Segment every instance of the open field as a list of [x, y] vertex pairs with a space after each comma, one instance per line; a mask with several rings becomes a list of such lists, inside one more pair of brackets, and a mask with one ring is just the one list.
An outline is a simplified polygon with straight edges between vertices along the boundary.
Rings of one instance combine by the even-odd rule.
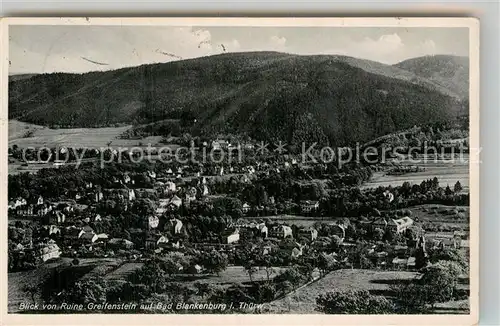
[[[139, 139], [123, 139], [117, 138], [125, 131], [132, 127], [130, 126], [98, 128], [49, 129], [50, 128], [13, 120], [9, 120], [8, 127], [8, 136], [9, 146], [17, 145], [20, 148], [35, 147], [33, 148], [47, 147], [51, 148], [58, 147], [88, 148], [89, 149], [110, 147], [116, 149], [125, 149], [140, 148], [147, 149], [149, 145], [158, 149], [168, 146], [172, 151], [180, 146], [176, 144], [166, 144], [160, 143], [162, 136], [152, 136]], [[8, 171], [10, 175], [25, 172], [35, 173], [44, 168], [56, 168], [52, 163], [28, 164], [28, 166], [23, 166], [23, 162], [9, 157]], [[73, 165], [77, 162], [69, 162], [65, 165]], [[151, 155], [151, 160], [155, 160], [155, 156]], [[83, 162], [94, 159], [84, 159]]]
[[403, 174], [405, 175], [388, 175], [383, 172], [375, 173], [370, 181], [364, 184], [361, 188], [374, 188], [380, 186], [400, 186], [406, 181], [412, 184], [419, 184], [423, 181], [437, 177], [441, 186], [450, 185], [451, 188], [458, 180], [461, 183], [464, 191], [468, 193], [469, 187], [469, 166], [468, 162], [469, 158], [469, 154], [464, 154], [464, 161], [459, 160], [458, 158], [453, 162], [450, 160], [434, 160], [429, 158], [427, 162], [423, 161], [420, 163], [411, 165], [420, 167], [425, 169], [425, 171]]
[[[375, 295], [390, 295], [390, 285], [399, 281], [412, 279], [417, 275], [415, 272], [397, 271], [354, 270], [345, 269], [331, 272], [323, 278], [283, 298], [264, 305], [265, 310], [271, 313], [283, 313], [306, 314], [320, 313], [315, 310], [316, 304], [315, 300], [318, 295], [336, 289], [342, 290], [353, 289], [364, 289]], [[439, 313], [467, 313], [467, 308], [463, 308], [464, 302], [452, 302], [439, 304]], [[456, 311], [452, 308], [458, 308]]]
[[110, 146], [115, 148], [122, 147], [130, 148], [131, 147], [147, 147], [148, 143], [152, 146], [165, 146], [160, 144], [162, 136], [152, 136], [140, 139], [120, 139], [119, 136], [124, 132], [133, 126], [93, 128], [50, 129], [50, 128], [9, 119], [8, 128], [9, 147], [15, 144], [22, 148], [30, 147], [39, 147], [43, 146], [52, 147], [60, 146], [96, 148], [107, 147], [110, 142]]
[[[222, 272], [221, 272], [219, 276], [215, 275], [206, 275], [198, 281], [202, 282], [214, 284], [227, 284], [242, 283], [250, 281], [248, 274], [245, 269], [241, 266], [230, 266]], [[251, 276], [254, 281], [262, 281], [267, 280], [266, 272], [265, 272], [264, 268], [260, 268], [256, 273]], [[275, 277], [285, 271], [285, 268], [279, 267], [274, 267], [274, 273], [270, 275], [271, 279]]]
[[131, 274], [142, 267], [145, 263], [135, 262], [130, 262], [122, 265], [118, 268], [105, 275], [105, 279], [110, 280], [124, 280]]
[[[30, 146], [37, 147], [46, 146], [50, 147], [61, 146], [75, 146], [80, 147], [84, 146], [93, 148], [106, 147], [108, 143], [118, 141], [117, 137], [132, 126], [97, 128], [85, 128], [63, 129], [51, 129], [46, 127], [30, 124], [13, 120], [9, 120], [8, 126], [9, 134], [9, 147], [15, 144], [22, 148]], [[28, 132], [31, 134], [30, 137], [26, 137]]]
[[51, 168], [58, 168], [52, 164], [54, 163], [44, 163], [30, 164], [23, 166], [23, 162], [16, 160], [15, 159], [13, 163], [9, 162], [8, 167], [8, 171], [9, 175], [17, 174], [22, 173], [26, 173], [26, 172], [35, 174], [36, 173], [42, 169]]

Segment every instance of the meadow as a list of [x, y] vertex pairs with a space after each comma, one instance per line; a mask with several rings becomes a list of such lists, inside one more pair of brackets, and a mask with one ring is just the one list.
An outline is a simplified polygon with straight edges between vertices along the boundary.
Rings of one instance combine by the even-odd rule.
[[74, 147], [98, 148], [110, 146], [113, 147], [147, 147], [148, 143], [152, 146], [160, 146], [161, 136], [153, 136], [140, 139], [122, 139], [118, 137], [133, 126], [128, 125], [116, 127], [89, 128], [53, 129], [46, 127], [14, 120], [9, 120], [8, 127], [8, 132], [9, 146], [16, 145], [21, 148], [32, 147], [55, 147], [59, 146]]

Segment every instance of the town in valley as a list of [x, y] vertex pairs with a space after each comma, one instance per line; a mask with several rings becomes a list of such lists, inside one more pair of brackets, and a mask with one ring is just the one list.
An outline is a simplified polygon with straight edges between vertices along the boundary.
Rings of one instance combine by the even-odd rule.
[[[160, 59], [107, 68], [113, 57], [74, 57], [82, 71], [63, 66], [58, 70], [9, 75], [8, 276], [9, 313], [66, 313], [343, 314], [469, 314], [469, 243], [470, 239], [469, 142], [468, 57], [456, 51], [402, 57], [389, 64], [335, 54], [291, 54], [286, 51], [239, 51], [234, 42], [215, 43], [220, 31], [193, 27], [189, 39], [211, 30], [212, 41], [193, 46], [194, 51], [212, 51], [187, 59], [181, 52], [149, 51]], [[371, 39], [378, 44], [404, 34], [403, 27]], [[32, 29], [12, 29], [13, 37], [21, 40], [23, 35], [39, 35]], [[424, 37], [439, 37], [439, 33], [429, 28]], [[285, 37], [271, 40], [286, 46]], [[74, 33], [84, 33], [81, 25]]]

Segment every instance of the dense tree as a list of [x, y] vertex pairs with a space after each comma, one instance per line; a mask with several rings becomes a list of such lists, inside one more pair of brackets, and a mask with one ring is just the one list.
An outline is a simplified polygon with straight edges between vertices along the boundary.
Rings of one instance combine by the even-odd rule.
[[199, 295], [203, 298], [212, 296], [215, 292], [216, 294], [217, 289], [215, 286], [209, 283], [203, 282], [198, 282], [194, 283], [194, 285], [197, 290], [198, 295]]
[[40, 287], [36, 285], [32, 284], [28, 284], [28, 285], [23, 286], [22, 290], [30, 295], [33, 304], [36, 304], [36, 297], [40, 292]]
[[136, 284], [126, 281], [128, 282], [124, 282], [116, 283], [109, 287], [107, 293], [107, 300], [112, 303], [129, 302], [142, 302], [148, 298], [150, 298], [152, 294], [148, 285], [144, 284]]
[[207, 253], [203, 253], [203, 256], [201, 260], [201, 265], [203, 265], [207, 271], [211, 273], [216, 273], [218, 276], [220, 272], [225, 270], [227, 268], [228, 262], [228, 256], [225, 254], [218, 252], [214, 250], [214, 251], [209, 252]]
[[292, 288], [295, 289], [300, 285], [307, 281], [308, 277], [308, 276], [303, 274], [299, 266], [293, 266], [289, 268], [284, 272], [276, 277], [274, 280], [278, 282], [289, 282]]
[[339, 236], [335, 235], [334, 234], [331, 238], [330, 247], [333, 252], [337, 252], [341, 247], [343, 241]]
[[152, 292], [159, 293], [163, 293], [166, 288], [166, 273], [162, 267], [160, 261], [156, 260], [151, 260], [146, 262], [144, 266], [129, 276], [129, 281], [134, 284], [143, 284], [148, 285]]
[[106, 281], [102, 278], [94, 277], [96, 278], [88, 278], [83, 280], [77, 281], [74, 285], [67, 289], [63, 290], [59, 298], [59, 301], [74, 304], [82, 304], [87, 305], [90, 303], [101, 303], [105, 302], [106, 298], [107, 289], [107, 285]]
[[458, 278], [462, 270], [460, 266], [453, 262], [440, 262], [427, 266], [422, 271], [422, 275], [419, 279], [412, 280], [408, 283], [397, 284], [391, 287], [396, 295], [399, 308], [405, 313], [412, 313], [426, 311], [428, 308], [433, 309], [436, 303], [449, 301], [455, 297], [457, 293]]
[[177, 260], [171, 257], [167, 257], [167, 258], [162, 259], [161, 264], [162, 269], [171, 277], [173, 274], [177, 274], [181, 271], [183, 267], [181, 263]]
[[251, 283], [252, 281], [253, 283], [253, 275], [258, 272], [258, 268], [255, 261], [253, 259], [249, 259], [243, 263], [243, 267], [244, 267], [249, 277]]
[[317, 310], [329, 314], [383, 314], [392, 313], [396, 310], [393, 304], [384, 297], [371, 295], [367, 290], [349, 290], [343, 291], [335, 290], [330, 292], [324, 293], [318, 296], [316, 300]]
[[315, 262], [315, 266], [318, 267], [321, 272], [323, 276], [334, 269], [336, 265], [336, 261], [333, 255], [332, 255], [321, 254], [314, 258]]
[[261, 302], [268, 302], [274, 300], [276, 296], [277, 291], [276, 286], [274, 283], [267, 281], [268, 282], [258, 283], [257, 287], [257, 291], [258, 301]]
[[466, 257], [463, 252], [457, 249], [451, 248], [437, 248], [429, 251], [429, 258], [430, 262], [435, 263], [442, 261], [450, 261], [456, 263], [463, 269], [467, 268], [468, 262]]
[[272, 255], [267, 254], [267, 255], [262, 256], [260, 260], [260, 264], [264, 267], [266, 273], [266, 277], [268, 282], [270, 281], [270, 277], [275, 271], [275, 269], [273, 267], [273, 260], [271, 256]]
[[155, 207], [156, 209], [156, 204], [150, 199], [146, 198], [142, 198], [135, 201], [132, 207], [132, 211], [137, 214], [139, 214], [143, 216], [148, 216], [154, 213]]

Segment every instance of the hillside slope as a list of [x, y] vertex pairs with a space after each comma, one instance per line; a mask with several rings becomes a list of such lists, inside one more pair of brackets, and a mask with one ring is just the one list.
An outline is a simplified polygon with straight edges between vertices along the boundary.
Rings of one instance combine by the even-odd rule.
[[425, 56], [406, 60], [397, 64], [396, 67], [409, 71], [419, 76], [427, 79], [457, 94], [462, 98], [468, 98], [469, 86], [469, 60], [467, 57], [463, 57], [448, 55], [436, 55], [432, 56]]
[[45, 74], [9, 83], [9, 118], [50, 126], [57, 125], [64, 127], [92, 127], [123, 123], [137, 124], [166, 119], [177, 119], [187, 112], [197, 120], [196, 124], [183, 130], [195, 134], [238, 133], [264, 140], [283, 140], [288, 142], [317, 141], [338, 145], [367, 141], [381, 135], [429, 121], [444, 121], [466, 112], [455, 94], [446, 88], [397, 67], [341, 56], [302, 56], [271, 52], [236, 53], [101, 72], [81, 74]]

